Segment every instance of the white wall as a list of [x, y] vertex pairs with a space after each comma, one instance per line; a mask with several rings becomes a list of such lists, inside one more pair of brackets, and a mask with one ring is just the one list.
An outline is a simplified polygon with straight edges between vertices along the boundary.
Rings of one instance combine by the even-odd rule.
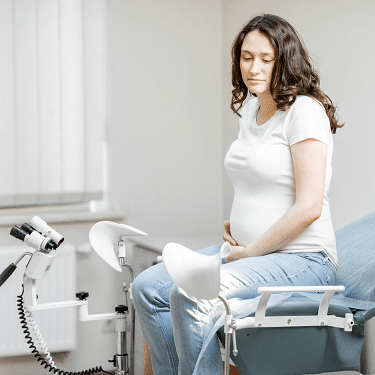
[[125, 210], [128, 223], [150, 234], [171, 233], [198, 233], [222, 231], [222, 169], [221, 58], [220, 50], [221, 2], [217, 0], [182, 0], [166, 1], [143, 0], [126, 1], [118, 0], [112, 2], [113, 83], [112, 98], [113, 117], [109, 125], [110, 153], [110, 197], [112, 206]]

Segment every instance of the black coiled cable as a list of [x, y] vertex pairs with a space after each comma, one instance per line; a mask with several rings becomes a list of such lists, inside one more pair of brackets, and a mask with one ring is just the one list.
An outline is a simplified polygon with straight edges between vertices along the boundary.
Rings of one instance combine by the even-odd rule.
[[97, 367], [79, 372], [70, 372], [64, 371], [54, 367], [45, 360], [39, 352], [34, 344], [28, 327], [25, 313], [24, 309], [23, 298], [23, 290], [21, 295], [17, 296], [17, 307], [19, 315], [20, 320], [24, 334], [30, 349], [32, 349], [32, 353], [37, 359], [37, 361], [41, 361], [40, 364], [45, 367], [48, 371], [54, 374], [63, 375], [89, 375], [101, 373], [109, 374], [111, 375], [111, 373], [104, 371], [102, 367]]

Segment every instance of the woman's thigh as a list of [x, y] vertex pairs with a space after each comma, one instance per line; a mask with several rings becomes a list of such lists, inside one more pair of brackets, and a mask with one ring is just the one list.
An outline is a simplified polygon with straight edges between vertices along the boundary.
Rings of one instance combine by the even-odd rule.
[[[234, 298], [248, 299], [258, 297], [258, 286], [298, 286], [321, 285], [331, 285], [335, 283], [335, 268], [324, 252], [296, 253], [279, 253], [275, 252], [264, 256], [244, 258], [227, 264], [222, 259], [221, 276], [221, 291], [227, 299]], [[136, 278], [133, 287], [136, 294], [149, 306], [155, 304], [169, 307], [171, 288], [175, 285], [162, 263], [147, 269]], [[198, 251], [200, 254], [213, 255], [219, 252], [222, 244], [218, 244]], [[217, 301], [211, 300], [208, 304], [212, 306]]]
[[331, 285], [335, 283], [335, 267], [329, 260], [327, 255], [323, 252], [319, 252], [311, 253], [273, 253], [258, 257], [250, 257], [222, 265], [221, 276], [221, 291], [227, 299], [234, 298], [254, 298], [258, 296], [258, 287], [263, 286], [304, 286]]

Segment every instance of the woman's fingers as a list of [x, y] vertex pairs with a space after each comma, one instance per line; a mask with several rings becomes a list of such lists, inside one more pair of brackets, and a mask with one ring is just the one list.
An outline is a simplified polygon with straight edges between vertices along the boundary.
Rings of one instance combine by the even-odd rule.
[[224, 224], [224, 229], [223, 240], [229, 242], [230, 244], [230, 245], [234, 246], [238, 245], [236, 241], [232, 238], [230, 231], [230, 223], [229, 221], [225, 221]]
[[224, 223], [224, 226], [225, 232], [230, 234], [230, 221], [226, 220]]
[[236, 243], [231, 236], [226, 233], [224, 233], [223, 237], [224, 241], [230, 242], [228, 243], [232, 246], [236, 246]]

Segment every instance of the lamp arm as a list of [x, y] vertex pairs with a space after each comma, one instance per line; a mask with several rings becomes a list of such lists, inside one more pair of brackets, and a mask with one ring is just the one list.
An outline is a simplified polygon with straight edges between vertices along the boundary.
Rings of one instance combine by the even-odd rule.
[[89, 315], [88, 310], [88, 301], [86, 298], [82, 299], [62, 301], [49, 303], [38, 304], [37, 301], [38, 298], [36, 290], [36, 280], [32, 279], [25, 274], [23, 278], [24, 292], [24, 303], [26, 310], [31, 311], [52, 309], [77, 306], [79, 307], [79, 320], [82, 321], [105, 320], [110, 319], [118, 319], [118, 314], [114, 313], [94, 314]]

